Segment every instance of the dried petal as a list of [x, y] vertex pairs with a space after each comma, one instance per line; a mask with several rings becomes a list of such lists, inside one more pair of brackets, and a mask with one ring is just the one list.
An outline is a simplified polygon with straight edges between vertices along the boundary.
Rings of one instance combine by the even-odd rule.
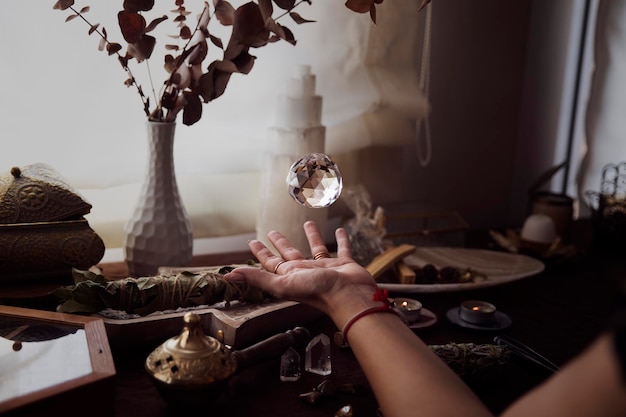
[[265, 27], [269, 30], [283, 39], [285, 38], [285, 34], [283, 29], [281, 25], [276, 22], [275, 20], [270, 17], [265, 20]]
[[272, 17], [273, 11], [272, 0], [258, 0], [259, 7], [263, 20], [266, 21], [273, 18]]
[[295, 7], [295, 0], [274, 0], [274, 3], [280, 8], [286, 10], [290, 10]]
[[217, 37], [212, 35], [209, 35], [209, 38], [213, 44], [221, 49], [225, 49], [223, 47], [223, 44], [220, 38]]
[[233, 6], [227, 1], [223, 0], [214, 0], [214, 13], [216, 17], [221, 24], [225, 26], [230, 26], [234, 24], [235, 14], [235, 10]]
[[347, 0], [345, 4], [346, 7], [351, 10], [358, 13], [366, 13], [370, 12], [371, 8], [374, 7], [374, 0]]
[[184, 107], [183, 112], [183, 124], [189, 126], [195, 123], [200, 120], [202, 113], [202, 102], [198, 96], [190, 92], [185, 92], [184, 97], [187, 103]]
[[169, 110], [173, 110], [176, 107], [178, 99], [178, 90], [174, 89], [170, 90], [172, 91], [166, 91], [162, 96], [161, 101], [161, 105], [165, 108]]
[[376, 23], [376, 9], [374, 4], [372, 4], [370, 11], [370, 17], [372, 22], [375, 23]]
[[214, 100], [223, 94], [228, 84], [232, 72], [226, 72], [218, 68], [219, 61], [214, 61], [209, 65], [208, 72], [202, 75], [199, 81], [198, 87], [194, 90], [207, 102]]
[[240, 43], [244, 45], [257, 47], [265, 45], [269, 36], [269, 30], [265, 29], [265, 24], [258, 3], [249, 2], [236, 9], [235, 14], [235, 19], [233, 25], [233, 30], [231, 36], [231, 42], [236, 43]]
[[74, 0], [58, 0], [53, 7], [53, 9], [61, 10], [65, 10], [69, 8], [74, 5]]
[[128, 45], [128, 54], [134, 58], [139, 62], [141, 62], [146, 59], [149, 59], [154, 49], [156, 43], [156, 39], [149, 35], [142, 35], [138, 42]]
[[229, 60], [224, 60], [222, 61], [217, 61], [215, 66], [217, 70], [218, 70], [229, 73], [233, 73], [238, 72], [238, 69], [234, 62]]
[[180, 38], [183, 39], [187, 40], [191, 38], [192, 34], [191, 29], [187, 26], [185, 25], [180, 29], [179, 34]]
[[251, 55], [246, 51], [244, 51], [231, 61], [236, 65], [237, 72], [244, 74], [248, 74], [251, 70], [254, 64], [256, 57]]
[[123, 5], [123, 9], [129, 11], [133, 12], [144, 11], [148, 11], [152, 9], [154, 5], [155, 1], [153, 0], [124, 0]]
[[121, 11], [118, 14], [118, 22], [124, 39], [130, 44], [138, 42], [140, 38], [145, 31], [146, 27], [146, 22], [143, 16], [135, 12]]
[[165, 70], [169, 73], [172, 73], [176, 68], [176, 61], [173, 56], [174, 55], [168, 54], [167, 54], [164, 59], [164, 66]]
[[295, 44], [297, 43], [293, 34], [290, 29], [284, 26], [281, 26], [285, 35], [284, 40], [293, 45], [297, 45]]
[[118, 53], [122, 48], [122, 46], [118, 43], [108, 43], [106, 47], [108, 54], [111, 55]]
[[168, 19], [169, 18], [165, 15], [164, 15], [159, 18], [152, 20], [145, 29], [145, 33], [146, 33], [150, 32], [156, 28], [159, 24]]
[[290, 11], [289, 16], [298, 24], [308, 23], [317, 22], [313, 20], [309, 20], [304, 18], [299, 14], [295, 12], [291, 12]]
[[266, 23], [266, 27], [274, 33], [280, 38], [294, 45], [296, 44], [295, 39], [293, 33], [286, 27], [282, 25], [271, 19]]
[[231, 73], [223, 72], [216, 69], [214, 76], [214, 94], [212, 99], [215, 99], [219, 97], [224, 93], [230, 79]]

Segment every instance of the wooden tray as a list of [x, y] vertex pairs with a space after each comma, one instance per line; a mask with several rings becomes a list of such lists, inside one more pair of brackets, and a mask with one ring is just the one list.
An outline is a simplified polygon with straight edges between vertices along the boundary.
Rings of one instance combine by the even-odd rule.
[[103, 322], [95, 318], [15, 307], [0, 306], [0, 366], [0, 413], [4, 416], [43, 416], [52, 415], [75, 416], [84, 415], [87, 409], [92, 416], [110, 416], [113, 412], [111, 398], [113, 391], [112, 383], [115, 369]]
[[178, 335], [183, 328], [183, 317], [188, 311], [192, 311], [200, 316], [202, 328], [205, 334], [215, 337], [220, 329], [224, 333], [224, 343], [236, 349], [248, 346], [277, 333], [283, 332], [297, 326], [305, 326], [309, 322], [321, 316], [320, 311], [306, 305], [295, 302], [275, 300], [261, 304], [255, 304], [232, 302], [228, 308], [223, 302], [207, 308], [195, 309], [187, 309], [174, 312], [160, 313], [138, 318], [119, 319], [97, 315], [104, 321], [111, 348], [136, 347], [143, 344], [157, 346], [167, 339]]

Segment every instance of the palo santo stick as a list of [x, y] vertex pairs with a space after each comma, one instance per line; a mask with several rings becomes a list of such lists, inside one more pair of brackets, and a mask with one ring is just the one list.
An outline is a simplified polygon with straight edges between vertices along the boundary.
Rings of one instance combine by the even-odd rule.
[[401, 245], [387, 249], [371, 261], [366, 267], [367, 271], [376, 279], [389, 268], [408, 255], [416, 250], [416, 246], [407, 244], [401, 244]]
[[396, 264], [396, 266], [399, 278], [400, 284], [411, 284], [409, 285], [415, 284], [416, 272], [408, 265], [401, 258]]

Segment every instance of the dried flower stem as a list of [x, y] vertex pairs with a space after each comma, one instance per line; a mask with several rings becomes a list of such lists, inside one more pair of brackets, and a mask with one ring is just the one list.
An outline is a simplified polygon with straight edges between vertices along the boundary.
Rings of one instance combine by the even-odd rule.
[[[113, 52], [117, 55], [118, 61], [128, 76], [131, 84], [135, 87], [143, 103], [146, 116], [149, 116], [149, 99], [145, 95], [141, 87], [137, 82], [130, 68], [124, 63], [128, 61], [117, 51]], [[72, 6], [68, 8], [78, 17], [90, 26], [90, 34], [95, 32], [107, 45], [109, 52], [113, 44], [108, 40], [106, 35], [101, 31], [98, 26], [93, 24], [79, 11]], [[110, 51], [108, 55], [111, 55]]]
[[299, 5], [305, 2], [309, 4], [310, 4], [310, 0], [300, 0], [296, 2], [291, 9], [287, 10], [281, 14], [277, 16], [274, 20], [276, 21], [287, 15], [292, 12], [292, 10], [296, 9]]
[[[198, 30], [199, 30], [202, 19], [205, 13], [209, 13], [208, 6], [206, 2], [197, 20], [196, 26], [184, 45], [182, 49], [182, 54], [185, 54], [186, 51]], [[173, 80], [173, 76], [184, 62], [184, 60], [179, 60], [174, 68], [171, 72], [167, 80], [164, 84], [161, 90], [160, 94], [162, 95], [164, 90], [166, 90], [168, 86], [172, 84]], [[151, 75], [149, 75], [151, 84], [157, 105], [155, 112], [159, 114], [162, 113], [162, 105], [161, 101], [156, 98], [157, 97], [154, 91], [154, 87], [152, 81]]]
[[[193, 31], [186, 23], [186, 16], [190, 14], [183, 0], [175, 0], [177, 16], [173, 23], [179, 23], [179, 32], [176, 38], [188, 40], [182, 49], [177, 45], [165, 45], [166, 50], [177, 50], [176, 54], [166, 53], [164, 63], [169, 74], [157, 96], [149, 64], [149, 60], [157, 42], [149, 33], [169, 17], [164, 15], [147, 22], [144, 17], [155, 5], [154, 0], [124, 0], [122, 8], [117, 15], [118, 24], [127, 47], [125, 54], [120, 52], [122, 44], [115, 42], [109, 42], [106, 28], [98, 29], [99, 24], [92, 24], [82, 15], [90, 10], [88, 6], [78, 10], [74, 6], [75, 0], [56, 0], [54, 9], [72, 11], [66, 22], [78, 16], [90, 27], [89, 34], [96, 32], [100, 38], [99, 50], [106, 50], [109, 55], [115, 55], [129, 78], [124, 82], [127, 87], [134, 86], [140, 96], [148, 121], [175, 121], [178, 113], [182, 112], [182, 123], [188, 126], [201, 120], [203, 105], [223, 95], [233, 74], [247, 74], [252, 70], [256, 56], [250, 55], [250, 49], [260, 47], [279, 40], [295, 45], [296, 41], [290, 29], [275, 21], [289, 15], [297, 25], [312, 22], [292, 11], [303, 3], [312, 4], [312, 0], [250, 0], [235, 9], [227, 0], [212, 0], [213, 11], [208, 0], [203, 1], [204, 6]], [[139, 63], [145, 60], [152, 93], [156, 102], [154, 108], [150, 109], [150, 98], [145, 95], [128, 65], [133, 58]], [[375, 22], [375, 7], [385, 0], [346, 0], [346, 8], [359, 13], [368, 13]], [[208, 26], [213, 16], [224, 26], [232, 26], [229, 41], [225, 43], [209, 32]], [[203, 63], [209, 50], [209, 42], [223, 50], [223, 57], [213, 60], [207, 67]], [[277, 18], [273, 18], [274, 4], [283, 11]]]

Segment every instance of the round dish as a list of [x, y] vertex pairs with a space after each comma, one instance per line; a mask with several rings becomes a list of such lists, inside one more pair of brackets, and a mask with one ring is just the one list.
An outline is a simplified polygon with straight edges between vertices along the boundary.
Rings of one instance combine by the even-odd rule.
[[447, 311], [447, 318], [453, 323], [462, 327], [471, 329], [493, 331], [507, 329], [512, 323], [511, 318], [507, 315], [498, 310], [496, 310], [494, 321], [487, 323], [482, 323], [480, 324], [467, 322], [460, 318], [459, 311], [460, 313], [460, 307], [455, 307]]
[[437, 316], [431, 311], [422, 307], [420, 319], [415, 322], [407, 324], [412, 329], [418, 329], [425, 328], [429, 327], [433, 325], [437, 322]]
[[434, 293], [471, 290], [499, 285], [535, 275], [543, 271], [545, 267], [543, 262], [529, 256], [489, 250], [445, 247], [418, 247], [414, 253], [404, 258], [404, 262], [410, 266], [421, 267], [429, 263], [439, 268], [447, 266], [455, 267], [462, 270], [469, 268], [486, 275], [487, 279], [469, 283], [425, 284], [409, 284], [379, 283], [378, 286], [399, 293]]

